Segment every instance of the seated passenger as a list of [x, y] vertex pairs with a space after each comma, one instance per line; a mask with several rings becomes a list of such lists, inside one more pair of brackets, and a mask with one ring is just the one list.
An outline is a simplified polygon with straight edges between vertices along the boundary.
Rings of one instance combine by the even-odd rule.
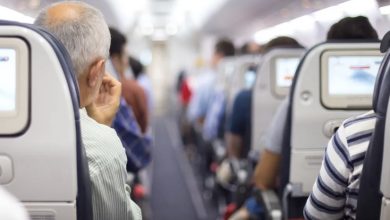
[[[283, 111], [289, 106], [286, 98], [281, 104], [274, 116], [270, 125], [270, 127], [262, 138], [260, 144], [264, 146], [264, 150], [260, 154], [259, 162], [256, 167], [253, 176], [255, 188], [263, 190], [274, 189], [279, 167], [282, 145], [283, 129], [286, 118], [286, 113]], [[237, 95], [234, 102], [231, 121], [227, 135], [228, 160], [239, 158], [246, 158], [251, 147], [251, 143], [252, 101], [252, 90], [244, 90]], [[246, 201], [246, 205], [233, 215], [231, 219], [248, 219], [252, 216], [260, 215], [261, 209], [257, 203], [253, 196]], [[304, 48], [295, 39], [288, 37], [277, 37], [266, 44], [264, 48], [265, 53], [275, 48]]]
[[[356, 215], [357, 201], [359, 191], [360, 177], [363, 167], [365, 155], [371, 137], [375, 128], [376, 118], [374, 113], [371, 111], [365, 114], [345, 120], [329, 142], [320, 171], [319, 175], [313, 187], [313, 190], [306, 203], [304, 211], [304, 215], [306, 219], [355, 219]], [[378, 40], [378, 35], [366, 17], [358, 16], [360, 17], [349, 17], [345, 18], [333, 25], [329, 33], [328, 38], [349, 39], [361, 39]]]
[[[262, 143], [265, 147], [265, 150], [261, 153], [259, 162], [255, 168], [254, 179], [255, 187], [259, 189], [264, 190], [276, 188], [276, 180], [279, 173], [279, 167], [281, 159], [281, 155], [284, 126], [288, 110], [288, 98], [286, 98], [278, 108], [277, 112], [274, 117], [268, 131], [262, 139]], [[341, 20], [332, 26], [328, 32], [327, 36], [327, 40], [354, 39], [358, 40], [360, 39], [377, 40], [378, 37], [375, 31], [369, 22], [367, 18], [360, 16], [352, 18], [348, 17]], [[250, 214], [247, 210], [243, 209], [239, 211], [244, 215], [249, 216]]]
[[0, 219], [9, 220], [25, 220], [29, 219], [26, 211], [22, 203], [21, 203], [15, 198], [5, 190], [1, 187], [0, 188]]
[[[227, 98], [223, 89], [216, 87], [215, 83], [218, 83], [215, 81], [216, 77], [216, 73], [213, 74], [214, 81], [211, 85], [211, 91], [208, 104], [205, 109], [206, 111], [203, 118], [202, 131], [202, 136], [205, 141], [210, 142], [218, 138], [219, 137], [223, 136], [225, 114], [226, 104], [226, 98]], [[228, 41], [222, 41], [217, 43], [213, 60], [213, 67], [216, 69], [221, 61], [224, 57], [233, 56], [235, 55], [235, 49], [233, 44]], [[195, 94], [196, 97], [196, 91]]]
[[146, 97], [143, 88], [138, 85], [137, 81], [126, 78], [125, 73], [129, 67], [128, 58], [126, 51], [126, 37], [118, 31], [110, 27], [111, 38], [110, 57], [107, 68], [112, 71], [113, 75], [122, 81], [122, 96], [118, 112], [112, 125], [117, 132], [126, 150], [127, 160], [127, 171], [134, 173], [136, 173], [149, 164], [151, 159], [151, 148], [152, 142], [151, 137], [147, 134], [148, 126], [148, 115]]
[[142, 87], [138, 84], [136, 80], [127, 78], [126, 73], [129, 69], [128, 57], [126, 47], [127, 41], [125, 36], [114, 28], [110, 28], [111, 39], [110, 54], [110, 58], [107, 62], [107, 68], [122, 84], [122, 95], [128, 105], [131, 106], [132, 110], [143, 133], [147, 132], [148, 122], [148, 118], [147, 101], [145, 92]]
[[256, 42], [250, 41], [245, 43], [244, 43], [240, 49], [239, 50], [240, 55], [254, 55], [259, 54], [261, 53], [263, 49], [261, 45], [257, 44]]
[[82, 140], [85, 148], [88, 161], [91, 182], [93, 213], [93, 219], [97, 220], [118, 219], [142, 219], [140, 209], [130, 198], [130, 188], [125, 182], [127, 177], [126, 166], [127, 161], [124, 149], [115, 131], [110, 128], [118, 107], [121, 90], [121, 84], [105, 72], [105, 62], [109, 55], [110, 35], [108, 27], [104, 20], [103, 15], [96, 9], [82, 2], [64, 2], [51, 5], [41, 11], [34, 23], [46, 29], [58, 38], [69, 52], [78, 82], [80, 94], [80, 119]]
[[149, 114], [153, 113], [152, 112], [154, 100], [153, 95], [153, 88], [151, 80], [147, 73], [146, 74], [145, 69], [142, 63], [138, 60], [133, 57], [129, 56], [129, 63], [132, 70], [132, 72], [135, 78], [141, 87], [144, 89], [146, 96], [148, 107]]
[[[230, 159], [235, 158], [246, 158], [251, 146], [251, 132], [252, 112], [251, 114], [252, 106], [252, 90], [242, 90], [235, 98], [231, 115], [231, 119], [226, 137], [226, 140], [228, 152], [228, 156]], [[293, 48], [303, 48], [297, 41], [291, 38], [287, 37], [279, 37], [270, 41], [265, 47], [265, 53], [273, 48], [281, 47], [286, 48], [286, 47]]]
[[192, 97], [189, 104], [188, 109], [187, 115], [188, 121], [194, 124], [200, 125], [202, 128], [208, 110], [212, 102], [212, 100], [216, 78], [216, 69], [220, 61], [225, 57], [234, 56], [235, 50], [233, 43], [230, 41], [225, 39], [221, 39], [215, 46], [215, 48], [211, 63], [211, 67], [200, 76], [198, 84], [195, 89]]

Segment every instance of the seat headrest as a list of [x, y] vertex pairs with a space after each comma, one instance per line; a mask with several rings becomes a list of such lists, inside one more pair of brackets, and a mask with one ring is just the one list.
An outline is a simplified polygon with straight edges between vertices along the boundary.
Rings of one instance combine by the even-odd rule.
[[17, 26], [29, 29], [36, 32], [42, 36], [52, 47], [57, 56], [60, 63], [64, 71], [65, 78], [66, 78], [71, 95], [75, 98], [71, 99], [74, 103], [73, 107], [77, 118], [78, 118], [78, 111], [80, 104], [79, 90], [78, 83], [76, 79], [76, 75], [74, 74], [74, 70], [72, 67], [72, 62], [68, 53], [68, 52], [62, 43], [53, 35], [47, 31], [42, 28], [35, 26], [36, 25], [21, 23], [12, 21], [0, 20], [0, 25], [5, 26]]
[[388, 50], [390, 45], [390, 32], [388, 32], [384, 37], [381, 43], [380, 49], [382, 53], [386, 52], [386, 53], [380, 66], [375, 85], [373, 96], [373, 107], [376, 113], [383, 115], [385, 114], [387, 110], [388, 100], [390, 93], [390, 67], [389, 63], [390, 55], [390, 51]]

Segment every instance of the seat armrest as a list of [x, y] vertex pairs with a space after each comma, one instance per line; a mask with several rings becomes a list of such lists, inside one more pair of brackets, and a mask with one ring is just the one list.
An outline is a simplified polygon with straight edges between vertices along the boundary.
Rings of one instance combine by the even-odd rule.
[[282, 209], [281, 204], [277, 195], [273, 190], [266, 190], [260, 191], [259, 189], [256, 193], [256, 197], [258, 201], [258, 202], [262, 203], [265, 210], [265, 215], [266, 219], [271, 220], [281, 220], [282, 218]]

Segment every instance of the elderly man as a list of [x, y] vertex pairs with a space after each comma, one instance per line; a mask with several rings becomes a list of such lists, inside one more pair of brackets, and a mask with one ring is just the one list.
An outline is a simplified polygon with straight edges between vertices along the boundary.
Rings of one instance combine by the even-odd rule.
[[80, 113], [83, 143], [86, 149], [91, 179], [93, 210], [93, 216], [95, 220], [102, 220], [113, 219], [117, 220], [128, 219], [141, 219], [140, 209], [130, 198], [130, 188], [126, 183], [126, 156], [125, 151], [115, 131], [109, 127], [111, 125], [119, 104], [119, 98], [121, 91], [121, 84], [105, 73], [105, 63], [109, 53], [110, 43], [110, 33], [102, 15], [98, 10], [82, 2], [62, 2], [50, 6], [44, 9], [36, 19], [35, 24], [46, 29], [57, 37], [67, 49], [72, 60], [79, 86], [80, 96]]

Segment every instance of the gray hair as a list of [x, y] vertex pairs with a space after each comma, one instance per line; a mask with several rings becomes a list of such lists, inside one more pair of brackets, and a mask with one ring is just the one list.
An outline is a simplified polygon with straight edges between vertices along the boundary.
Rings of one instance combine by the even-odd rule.
[[58, 38], [67, 50], [71, 58], [77, 76], [79, 76], [95, 61], [100, 58], [107, 59], [109, 55], [109, 51], [111, 38], [108, 26], [105, 21], [101, 12], [95, 8], [83, 2], [72, 1], [67, 3], [78, 6], [80, 10], [76, 17], [71, 19], [65, 19], [59, 22], [52, 21], [48, 15], [48, 12], [50, 8], [60, 3], [53, 4], [47, 7], [40, 12], [34, 23], [35, 25], [40, 26], [47, 30]]

